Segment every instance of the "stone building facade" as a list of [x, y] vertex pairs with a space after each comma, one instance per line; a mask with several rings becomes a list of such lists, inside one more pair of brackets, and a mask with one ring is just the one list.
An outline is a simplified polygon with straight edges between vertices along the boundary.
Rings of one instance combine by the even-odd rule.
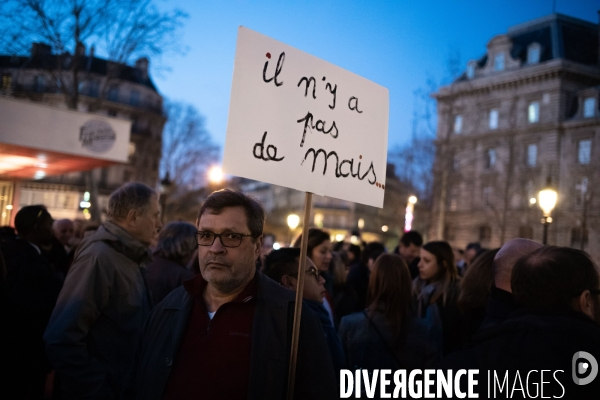
[[507, 33], [490, 39], [484, 57], [469, 62], [463, 75], [434, 94], [438, 107], [438, 127], [431, 237], [446, 239], [459, 248], [470, 242], [480, 242], [483, 246], [493, 248], [512, 238], [523, 237], [542, 241], [542, 210], [532, 201], [545, 186], [550, 185], [558, 192], [558, 202], [552, 214], [553, 223], [549, 227], [548, 243], [564, 246], [582, 247], [593, 255], [596, 260], [600, 259], [600, 131], [599, 93], [600, 89], [599, 25], [559, 14], [554, 14], [510, 28]]
[[[91, 174], [76, 172], [58, 176], [39, 177], [17, 182], [20, 193], [16, 207], [32, 204], [46, 204], [54, 218], [79, 218], [84, 216], [78, 206], [86, 191], [97, 191], [100, 213], [105, 212], [108, 196], [113, 190], [126, 182], [133, 181], [143, 182], [151, 187], [157, 187], [163, 128], [166, 121], [163, 111], [163, 98], [158, 92], [148, 72], [149, 60], [141, 57], [133, 66], [117, 64], [95, 56], [93, 47], [87, 54], [81, 45], [79, 51], [78, 95], [77, 110], [129, 120], [132, 122], [129, 149], [129, 163], [94, 169]], [[73, 85], [72, 70], [73, 54], [52, 54], [50, 46], [34, 42], [30, 56], [14, 56], [0, 55], [0, 94], [66, 108], [69, 101], [62, 90], [63, 85]]]

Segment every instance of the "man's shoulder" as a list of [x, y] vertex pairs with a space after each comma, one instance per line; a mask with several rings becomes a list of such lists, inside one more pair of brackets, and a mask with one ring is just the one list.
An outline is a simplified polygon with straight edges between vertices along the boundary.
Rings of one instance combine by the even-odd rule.
[[259, 289], [256, 297], [263, 298], [268, 301], [287, 303], [295, 300], [295, 292], [292, 291], [284, 287], [267, 276], [261, 272], [257, 271], [257, 276]]

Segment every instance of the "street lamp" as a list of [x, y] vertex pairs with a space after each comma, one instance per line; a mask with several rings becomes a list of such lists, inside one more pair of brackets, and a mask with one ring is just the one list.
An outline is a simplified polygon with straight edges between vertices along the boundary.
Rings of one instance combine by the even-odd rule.
[[300, 221], [300, 217], [298, 215], [294, 214], [289, 214], [287, 218], [287, 223], [291, 233], [292, 239], [290, 240], [290, 244], [293, 239], [293, 232], [298, 226]]
[[208, 176], [210, 182], [217, 185], [221, 183], [223, 181], [224, 177], [223, 171], [222, 171], [221, 167], [217, 166], [214, 166], [209, 169]]
[[417, 197], [413, 195], [412, 195], [408, 198], [407, 207], [406, 205], [405, 215], [404, 232], [409, 232], [412, 228], [412, 223], [414, 219], [414, 206], [417, 202]]
[[557, 192], [551, 188], [547, 188], [540, 191], [538, 197], [538, 202], [543, 212], [543, 217], [541, 221], [544, 226], [543, 237], [543, 244], [546, 245], [547, 243], [547, 239], [548, 227], [551, 222], [552, 224], [552, 219], [550, 215], [556, 204], [557, 200]]

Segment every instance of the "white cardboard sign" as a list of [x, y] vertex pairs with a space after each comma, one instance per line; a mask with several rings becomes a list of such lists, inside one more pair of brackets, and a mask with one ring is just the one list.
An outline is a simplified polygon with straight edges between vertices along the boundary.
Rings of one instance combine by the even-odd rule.
[[387, 89], [339, 67], [244, 27], [239, 27], [223, 167], [226, 173], [318, 194], [383, 208], [387, 152], [389, 98]]

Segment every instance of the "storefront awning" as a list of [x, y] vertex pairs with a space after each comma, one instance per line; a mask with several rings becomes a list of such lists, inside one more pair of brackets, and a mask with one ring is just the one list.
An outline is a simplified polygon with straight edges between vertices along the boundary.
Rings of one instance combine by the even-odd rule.
[[48, 176], [89, 169], [127, 162], [131, 121], [64, 109], [7, 97], [0, 97], [0, 179], [38, 179]]

